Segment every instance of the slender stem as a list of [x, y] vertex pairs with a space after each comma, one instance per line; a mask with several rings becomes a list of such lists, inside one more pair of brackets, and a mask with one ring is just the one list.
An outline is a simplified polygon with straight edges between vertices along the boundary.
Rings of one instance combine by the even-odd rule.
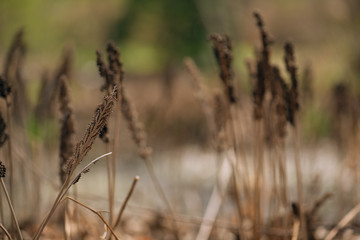
[[10, 240], [12, 240], [12, 238], [10, 234], [2, 224], [0, 222], [0, 227], [4, 232], [9, 239]]
[[113, 226], [114, 230], [120, 222], [120, 220], [125, 209], [130, 198], [131, 197], [134, 190], [137, 182], [138, 182], [139, 178], [140, 177], [136, 176], [133, 181], [132, 185], [121, 208], [119, 212], [118, 216]]
[[[205, 240], [209, 238], [213, 229], [225, 196], [224, 190], [227, 189], [231, 179], [232, 173], [233, 174], [229, 161], [224, 160], [219, 168], [218, 181], [214, 187], [210, 198], [204, 214], [203, 219], [205, 219], [213, 221], [213, 224], [207, 224], [204, 220], [201, 224], [197, 235], [195, 240]], [[221, 152], [218, 152], [217, 155], [218, 161], [221, 157]]]
[[167, 208], [168, 211], [172, 217], [172, 225], [174, 229], [175, 233], [174, 232], [176, 239], [179, 239], [177, 232], [177, 227], [175, 214], [171, 205], [167, 198], [159, 181], [155, 173], [153, 165], [151, 160], [149, 156], [147, 156], [143, 158], [144, 160], [149, 173], [152, 181], [154, 185], [156, 190], [165, 204]]
[[1, 179], [0, 177], [1, 184], [6, 196], [6, 198], [8, 202], [13, 218], [14, 223], [15, 221], [16, 226], [19, 236], [20, 239], [23, 239], [23, 236], [22, 236], [20, 228], [17, 220], [13, 206], [11, 202], [11, 200], [8, 192], [6, 188], [5, 184], [2, 177]]
[[64, 196], [70, 188], [79, 178], [85, 169], [87, 169], [98, 161], [104, 157], [109, 155], [113, 153], [110, 152], [102, 155], [92, 161], [81, 170], [76, 176], [76, 177], [71, 180], [71, 177], [75, 169], [69, 174], [61, 188], [50, 210], [42, 222], [40, 226], [34, 235], [33, 240], [37, 240], [39, 239], [42, 232], [47, 224], [54, 213], [56, 209], [62, 200]]
[[[112, 176], [112, 169], [111, 171], [112, 162], [111, 158], [107, 157], [106, 156], [107, 166], [107, 172], [108, 190], [108, 196], [109, 212], [110, 216], [112, 216], [114, 203], [114, 190]], [[106, 152], [109, 152], [110, 150], [110, 144], [108, 141], [106, 144]], [[110, 218], [110, 224], [111, 222], [112, 218], [111, 220]]]
[[292, 235], [291, 240], [298, 240], [300, 227], [300, 220], [297, 218], [295, 218], [293, 226], [293, 231]]
[[298, 202], [300, 209], [300, 218], [302, 233], [304, 237], [304, 239], [307, 239], [306, 222], [304, 210], [303, 195], [302, 190], [303, 192], [302, 177], [302, 172], [300, 160], [300, 156], [299, 129], [296, 119], [296, 114], [294, 117], [294, 123], [295, 127], [294, 128], [295, 132], [294, 136], [295, 146], [295, 162], [296, 172], [297, 186]]
[[[7, 143], [8, 148], [9, 166], [9, 175], [10, 175], [9, 180], [9, 184], [10, 198], [12, 202], [14, 198], [13, 193], [14, 172], [13, 167], [12, 148], [12, 136], [13, 138], [12, 131], [11, 111], [11, 104], [9, 98], [11, 96], [9, 96], [5, 98], [6, 104], [7, 118], [8, 130], [8, 145]], [[14, 224], [11, 220], [11, 231], [13, 234], [14, 228]]]
[[[117, 106], [115, 111], [116, 111], [115, 117], [113, 145], [112, 167], [112, 172], [111, 195], [111, 200], [108, 201], [111, 201], [110, 214], [110, 223], [112, 223], [113, 219], [113, 206], [115, 197], [116, 179], [116, 168], [118, 148], [119, 136], [120, 123], [121, 111], [121, 98], [122, 97], [118, 96], [116, 104]], [[121, 86], [120, 87], [120, 83], [117, 84], [117, 89], [119, 90]]]
[[256, 132], [258, 141], [256, 145], [258, 147], [255, 154], [256, 155], [254, 172], [255, 178], [255, 185], [253, 211], [254, 216], [253, 217], [253, 231], [255, 239], [259, 239], [258, 233], [260, 233], [262, 224], [262, 203], [261, 205], [263, 183], [264, 167], [263, 168], [264, 158], [264, 132], [265, 124], [264, 120], [260, 120], [255, 122], [256, 126]]
[[107, 227], [115, 238], [115, 239], [120, 240], [114, 232], [110, 225], [99, 212], [80, 202], [68, 196], [65, 196], [61, 202], [64, 200], [70, 200], [85, 208], [89, 210], [98, 216], [101, 220]]

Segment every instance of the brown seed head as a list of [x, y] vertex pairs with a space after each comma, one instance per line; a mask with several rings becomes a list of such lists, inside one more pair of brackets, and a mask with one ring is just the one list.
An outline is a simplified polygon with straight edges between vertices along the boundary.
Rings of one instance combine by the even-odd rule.
[[62, 115], [61, 123], [60, 144], [60, 177], [62, 184], [66, 178], [66, 166], [67, 162], [71, 157], [73, 153], [74, 144], [73, 139], [75, 133], [74, 120], [72, 110], [70, 106], [70, 102], [69, 89], [66, 76], [64, 75], [60, 78], [59, 93], [59, 99], [60, 111]]
[[120, 85], [123, 81], [124, 77], [124, 73], [122, 68], [122, 64], [120, 61], [120, 54], [114, 42], [110, 41], [107, 45], [107, 50], [109, 66], [109, 69], [114, 76], [118, 75], [118, 80], [114, 80], [115, 82], [115, 84], [120, 83]]
[[5, 99], [6, 99], [8, 95], [9, 96], [11, 92], [11, 88], [8, 83], [4, 78], [4, 77], [0, 75], [0, 97], [4, 98]]
[[294, 51], [293, 45], [289, 42], [285, 44], [285, 55], [284, 59], [286, 67], [287, 70], [290, 75], [291, 79], [291, 83], [292, 83], [290, 91], [290, 112], [291, 116], [289, 116], [290, 123], [293, 125], [295, 124], [295, 114], [299, 109], [298, 90], [297, 69], [295, 62]]
[[151, 148], [147, 146], [147, 138], [143, 125], [138, 119], [137, 113], [134, 107], [131, 103], [129, 99], [127, 97], [123, 86], [122, 85], [120, 89], [121, 105], [121, 111], [123, 116], [126, 120], [128, 122], [128, 126], [130, 131], [132, 135], [133, 140], [137, 146], [139, 151], [139, 155], [143, 158], [147, 158], [151, 153], [152, 152]]
[[100, 76], [104, 78], [105, 82], [103, 86], [101, 87], [101, 91], [109, 91], [109, 89], [112, 89], [115, 85], [113, 77], [113, 76], [112, 72], [111, 74], [104, 60], [101, 52], [100, 51], [96, 51], [97, 59], [97, 63], [98, 69]]
[[104, 97], [103, 103], [98, 106], [96, 110], [92, 120], [82, 138], [75, 146], [74, 152], [71, 158], [67, 162], [67, 166], [66, 168], [68, 176], [72, 174], [76, 167], [80, 164], [83, 159], [91, 149], [94, 142], [107, 122], [112, 112], [115, 100], [116, 88], [110, 95]]
[[225, 34], [224, 35], [216, 34], [211, 34], [210, 39], [213, 43], [213, 49], [216, 60], [220, 70], [220, 78], [224, 84], [226, 89], [226, 95], [230, 103], [235, 103], [236, 101], [233, 81], [232, 60], [232, 46], [231, 41], [229, 36]]
[[8, 138], [8, 136], [5, 132], [6, 128], [6, 124], [2, 116], [1, 111], [0, 113], [0, 147], [2, 147]]
[[0, 178], [5, 178], [6, 173], [6, 169], [5, 164], [4, 166], [0, 160]]

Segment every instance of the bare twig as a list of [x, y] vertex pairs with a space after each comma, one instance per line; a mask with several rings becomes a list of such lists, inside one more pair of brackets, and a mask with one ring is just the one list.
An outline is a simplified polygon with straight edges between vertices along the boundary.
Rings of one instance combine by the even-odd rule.
[[140, 177], [136, 176], [133, 181], [132, 185], [125, 199], [125, 201], [124, 201], [120, 210], [117, 218], [113, 226], [114, 230], [118, 225], [119, 224], [123, 213], [125, 209], [130, 198], [131, 197], [134, 190], [137, 182], [138, 182], [139, 178]]

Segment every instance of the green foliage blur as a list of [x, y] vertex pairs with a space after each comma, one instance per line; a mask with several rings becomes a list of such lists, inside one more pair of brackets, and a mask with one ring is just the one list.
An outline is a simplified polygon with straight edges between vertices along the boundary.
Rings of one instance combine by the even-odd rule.
[[118, 20], [112, 29], [111, 34], [115, 40], [120, 42], [120, 46], [124, 46], [124, 49], [130, 49], [136, 52], [134, 48], [149, 49], [147, 53], [155, 52], [159, 55], [153, 55], [154, 60], [160, 61], [160, 65], [164, 66], [166, 63], [180, 61], [186, 56], [191, 56], [196, 57], [204, 47], [206, 40], [206, 32], [205, 27], [201, 19], [195, 0], [170, 1], [166, 0], [135, 0], [127, 2], [126, 11], [124, 17]]

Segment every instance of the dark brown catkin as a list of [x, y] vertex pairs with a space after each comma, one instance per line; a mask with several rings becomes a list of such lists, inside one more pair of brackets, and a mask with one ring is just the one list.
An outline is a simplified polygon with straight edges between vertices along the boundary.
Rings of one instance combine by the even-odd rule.
[[271, 81], [272, 77], [272, 71], [270, 63], [270, 46], [273, 42], [269, 37], [267, 32], [265, 31], [264, 24], [263, 20], [261, 16], [258, 12], [254, 12], [253, 14], [256, 21], [256, 24], [259, 30], [261, 37], [261, 41], [262, 45], [261, 52], [257, 58], [257, 64], [256, 66], [257, 72], [256, 76], [257, 80], [254, 89], [253, 93], [254, 105], [255, 103], [254, 110], [254, 119], [259, 120], [263, 118], [263, 103], [266, 91], [270, 91], [272, 87]]
[[[120, 59], [120, 53], [114, 42], [110, 41], [107, 45], [107, 49], [108, 57], [109, 68], [110, 72], [114, 75], [115, 79], [114, 80], [114, 84], [122, 84], [124, 77], [124, 73], [122, 68], [122, 64], [119, 59]], [[117, 80], [116, 78], [117, 76]]]
[[0, 97], [4, 98], [5, 99], [6, 99], [8, 95], [9, 96], [11, 92], [11, 88], [9, 84], [5, 79], [4, 77], [0, 75]]
[[5, 131], [6, 129], [6, 124], [0, 111], [0, 147], [2, 147], [8, 138], [8, 136]]
[[299, 110], [298, 91], [297, 69], [295, 62], [294, 49], [293, 45], [289, 42], [288, 41], [285, 45], [285, 55], [284, 59], [286, 67], [287, 70], [290, 75], [291, 79], [290, 98], [289, 115], [289, 120], [292, 125], [296, 124], [295, 123], [295, 113]]
[[103, 91], [108, 91], [114, 86], [115, 86], [113, 75], [108, 71], [110, 71], [107, 66], [103, 58], [103, 57], [102, 53], [98, 50], [96, 52], [97, 59], [96, 57], [96, 63], [98, 68], [99, 74], [103, 79], [104, 77], [105, 82], [102, 86], [100, 90]]
[[5, 178], [6, 174], [6, 168], [4, 164], [3, 166], [3, 164], [0, 160], [0, 178]]
[[123, 85], [120, 89], [121, 105], [121, 111], [123, 116], [126, 120], [128, 122], [128, 126], [130, 131], [132, 135], [133, 140], [137, 146], [139, 151], [139, 155], [143, 158], [148, 158], [151, 153], [151, 149], [147, 144], [147, 137], [142, 124], [138, 119], [138, 116], [136, 111], [134, 107], [126, 96]]
[[61, 121], [60, 146], [60, 179], [63, 184], [66, 178], [66, 165], [67, 161], [72, 157], [74, 145], [73, 140], [75, 132], [73, 112], [70, 106], [70, 101], [69, 88], [67, 79], [65, 75], [60, 78], [59, 89], [59, 99], [60, 111], [62, 116]]
[[225, 34], [224, 35], [216, 34], [211, 34], [210, 39], [213, 43], [213, 49], [216, 60], [220, 70], [220, 78], [224, 84], [226, 89], [226, 95], [229, 102], [233, 104], [236, 103], [236, 100], [233, 80], [232, 61], [232, 46], [231, 41], [229, 36]]
[[273, 100], [275, 104], [276, 110], [276, 118], [275, 127], [277, 131], [278, 136], [282, 138], [286, 136], [286, 125], [288, 117], [289, 90], [283, 78], [281, 77], [279, 69], [277, 67], [273, 67], [272, 72], [273, 70], [273, 75], [272, 73], [273, 79]]
[[263, 63], [259, 62], [257, 63], [257, 67], [256, 82], [255, 87], [253, 91], [253, 100], [255, 105], [254, 108], [254, 118], [255, 120], [259, 120], [263, 118], [263, 102], [265, 94], [265, 79], [262, 64]]
[[264, 22], [261, 16], [258, 12], [254, 12], [254, 16], [256, 21], [256, 24], [259, 30], [261, 37], [262, 46], [261, 53], [261, 57], [259, 61], [261, 62], [262, 70], [264, 78], [265, 83], [265, 91], [270, 89], [271, 68], [270, 59], [270, 46], [273, 42], [270, 38], [264, 27]]

